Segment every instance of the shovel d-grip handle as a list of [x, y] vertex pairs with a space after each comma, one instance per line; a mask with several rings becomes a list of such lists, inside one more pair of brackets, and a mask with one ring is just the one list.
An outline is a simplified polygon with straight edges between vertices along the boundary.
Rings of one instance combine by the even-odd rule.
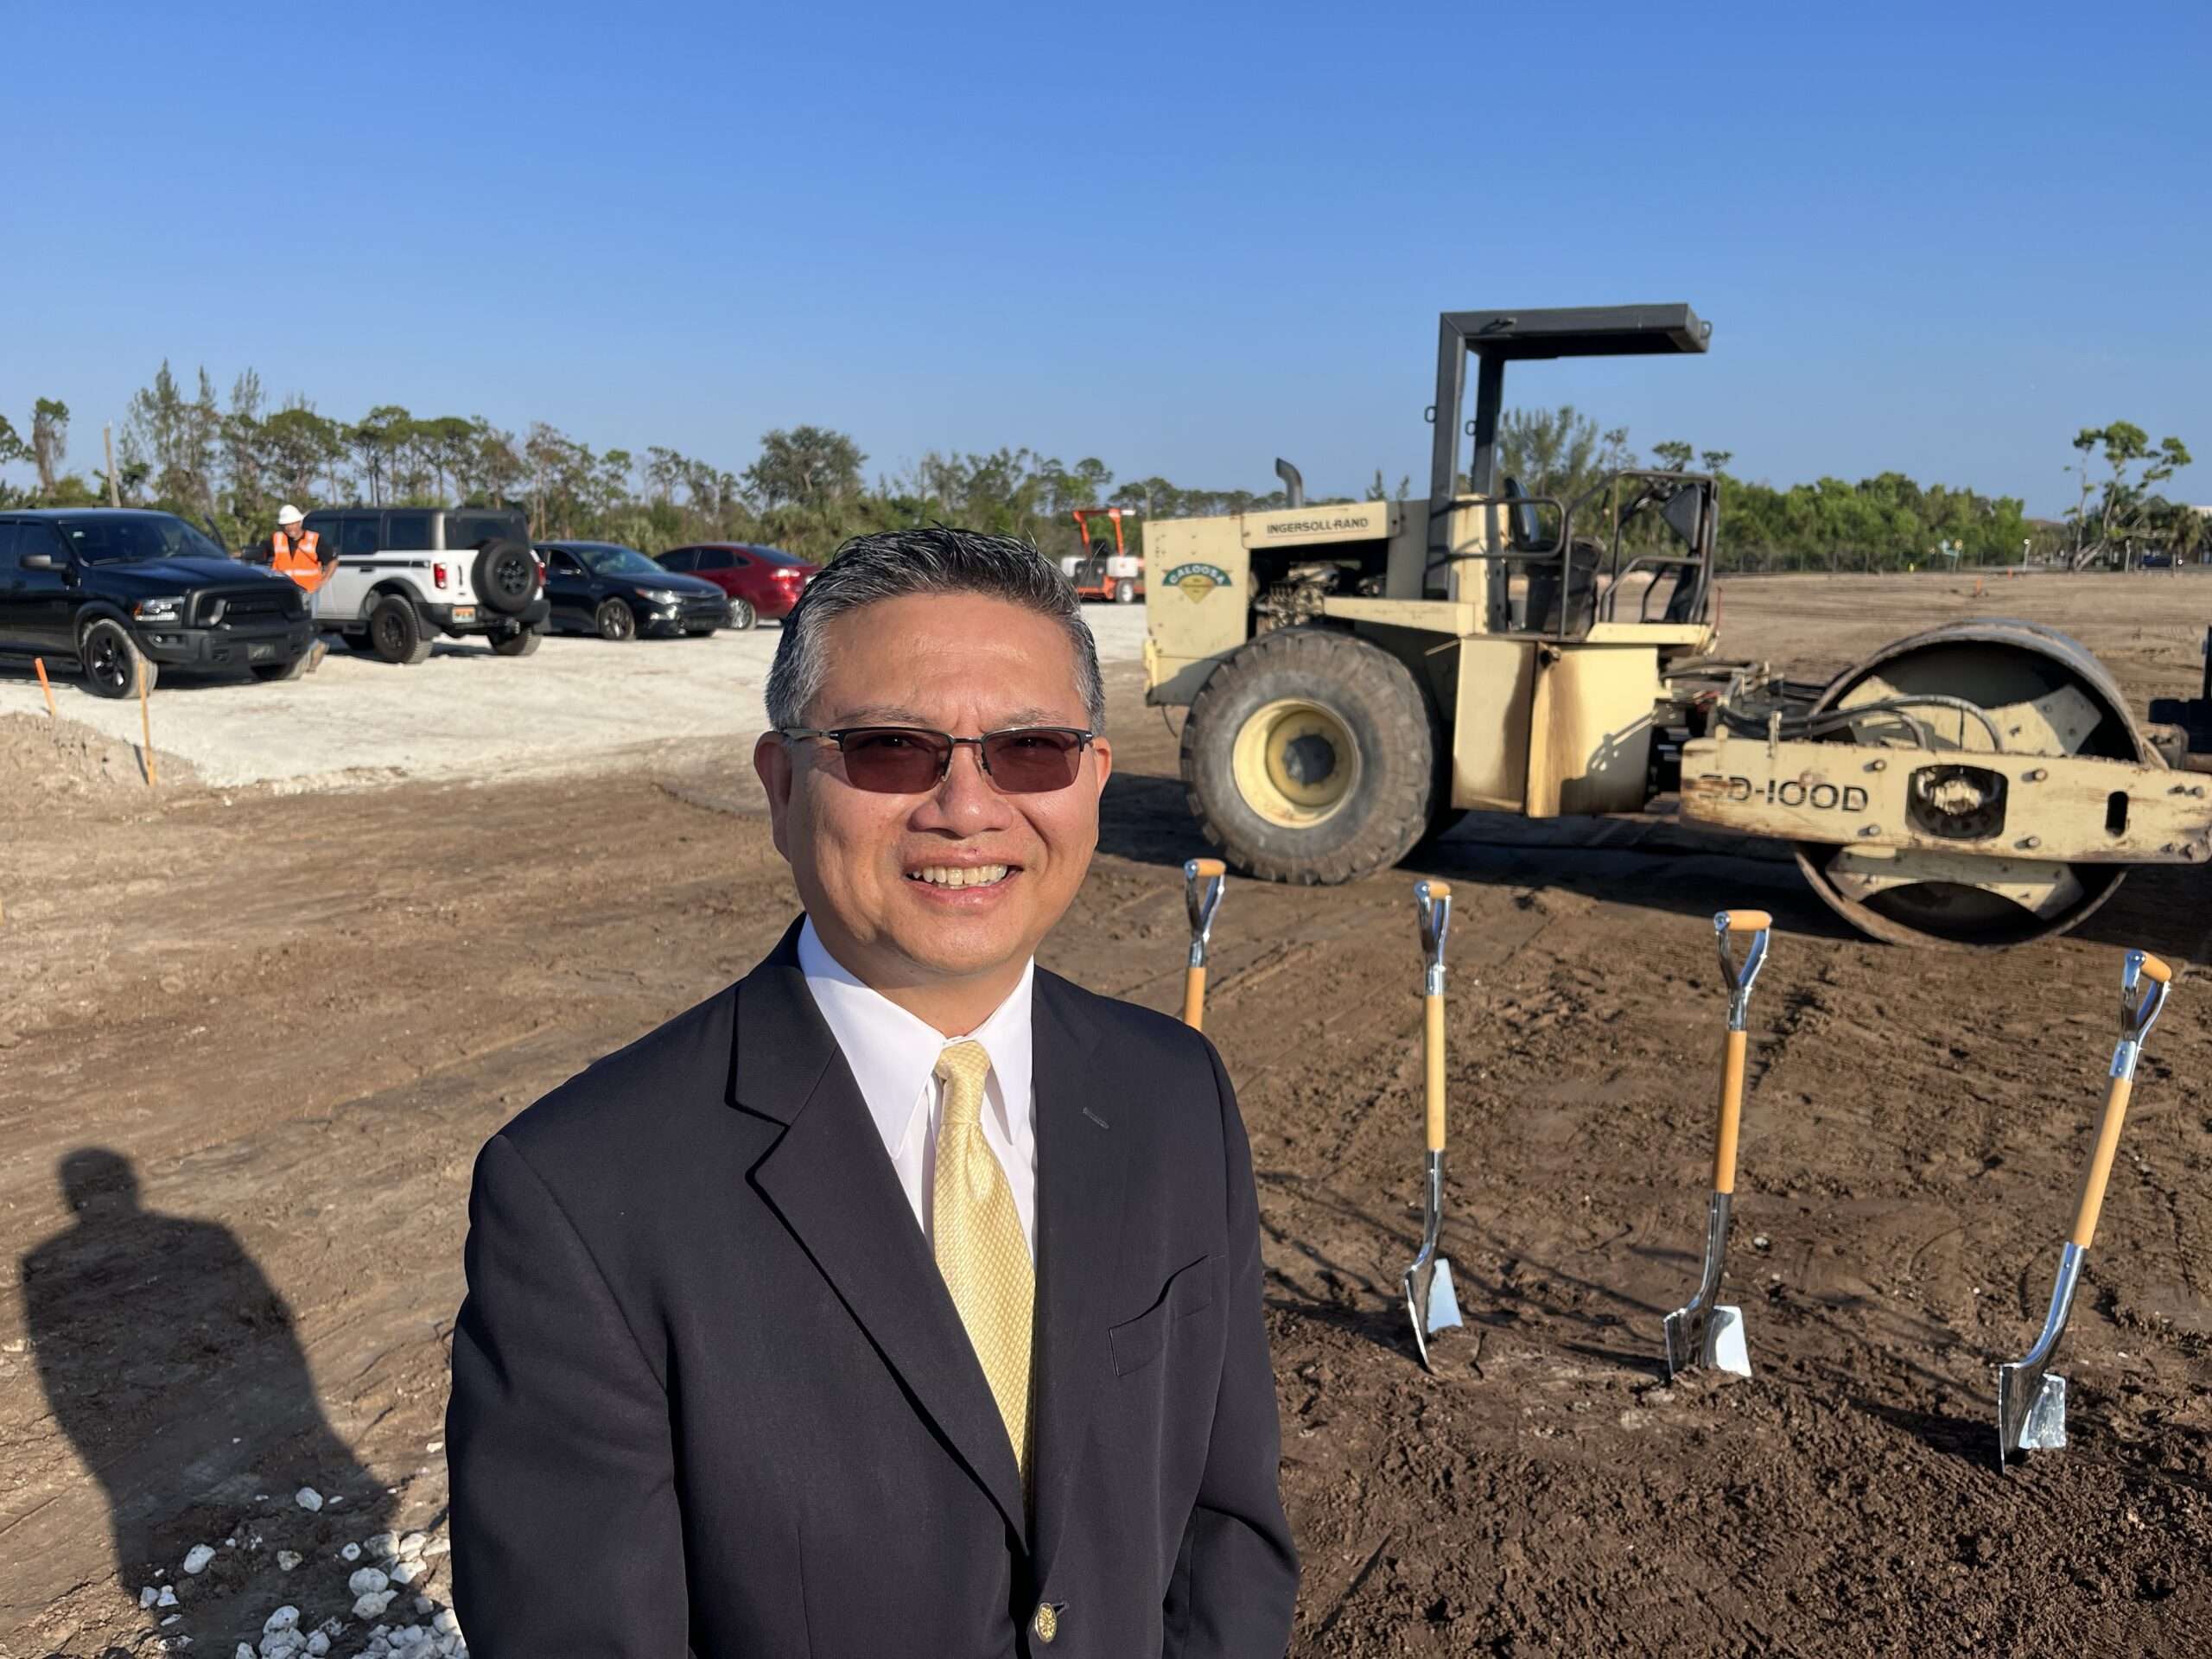
[[2086, 1252], [2092, 1245], [2130, 1098], [2141, 1045], [2163, 1009], [2172, 976], [2171, 969], [2157, 957], [2133, 950], [2124, 957], [2121, 1013], [2122, 1034], [2113, 1059], [2107, 1092], [2090, 1162], [2085, 1174], [2069, 1236], [2074, 1246]]
[[[1745, 1025], [1750, 992], [1765, 961], [1771, 921], [1770, 913], [1755, 910], [1734, 910], [1718, 912], [1713, 919], [1721, 972], [1731, 997], [1727, 1027], [1725, 1033], [1714, 1154], [1713, 1192], [1724, 1195], [1732, 1194], [1735, 1183], [1738, 1136], [1747, 1047]], [[1732, 953], [1731, 940], [1736, 935], [1748, 935], [1750, 940], [1740, 968]]]
[[1449, 923], [1451, 892], [1447, 882], [1427, 879], [1416, 883], [1414, 892], [1424, 955], [1424, 1039], [1425, 1145], [1433, 1154], [1446, 1150], [1446, 1137], [1445, 1072], [1446, 1045], [1444, 1014], [1445, 948]]
[[1201, 1029], [1211, 930], [1225, 890], [1226, 867], [1221, 860], [1192, 858], [1183, 865], [1186, 887], [1186, 903], [1192, 933], [1182, 1007], [1182, 1022], [1194, 1029]]

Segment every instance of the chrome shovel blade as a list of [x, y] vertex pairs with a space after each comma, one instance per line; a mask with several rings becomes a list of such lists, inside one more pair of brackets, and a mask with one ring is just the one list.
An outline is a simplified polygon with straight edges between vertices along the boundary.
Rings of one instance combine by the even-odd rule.
[[1699, 1290], [1690, 1304], [1666, 1316], [1663, 1324], [1667, 1370], [1669, 1380], [1683, 1371], [1701, 1367], [1718, 1369], [1747, 1377], [1751, 1375], [1744, 1319], [1739, 1307], [1713, 1301], [1720, 1284], [1731, 1205], [1730, 1195], [1715, 1192], [1710, 1202], [1705, 1255]]
[[1664, 1321], [1665, 1360], [1669, 1381], [1695, 1364], [1702, 1335], [1696, 1318], [1701, 1311], [1694, 1306], [1679, 1310], [1667, 1315]]
[[2062, 1449], [2066, 1446], [2065, 1422], [2066, 1378], [2049, 1370], [2066, 1327], [2087, 1252], [2069, 1242], [2064, 1248], [2044, 1325], [2033, 1347], [2021, 1360], [2000, 1365], [1998, 1372], [2000, 1468], [2019, 1452]]
[[2042, 1372], [2039, 1376], [2024, 1363], [1999, 1367], [2000, 1464], [2009, 1460], [2012, 1452], [2063, 1449], [2067, 1444], [2065, 1430], [2066, 1378], [2057, 1373]]
[[1432, 1369], [1427, 1345], [1428, 1337], [1463, 1325], [1448, 1259], [1440, 1255], [1418, 1262], [1406, 1272], [1403, 1287], [1408, 1317], [1413, 1328], [1419, 1356], [1425, 1369]]
[[1462, 1320], [1448, 1258], [1440, 1256], [1436, 1262], [1427, 1299], [1426, 1320], [1428, 1333], [1432, 1335], [1445, 1330], [1461, 1326]]
[[1746, 1378], [1751, 1375], [1744, 1321], [1740, 1308], [1725, 1304], [1707, 1308], [1694, 1304], [1667, 1316], [1664, 1322], [1667, 1369], [1669, 1379], [1686, 1370], [1700, 1368], [1719, 1369]]
[[1739, 1308], [1731, 1306], [1716, 1306], [1707, 1326], [1705, 1364], [1748, 1378], [1751, 1375], [1744, 1321]]

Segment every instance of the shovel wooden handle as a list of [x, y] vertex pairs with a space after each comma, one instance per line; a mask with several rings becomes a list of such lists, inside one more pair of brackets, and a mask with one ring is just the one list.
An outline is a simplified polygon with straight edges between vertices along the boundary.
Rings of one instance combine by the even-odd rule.
[[[1445, 1072], [1446, 1047], [1443, 995], [1440, 991], [1424, 995], [1424, 1055], [1426, 1124], [1425, 1140], [1427, 1151], [1439, 1154], [1446, 1150], [1446, 1134]], [[1430, 878], [1426, 884], [1430, 903], [1450, 900], [1451, 888], [1446, 881]], [[1439, 944], [1437, 959], [1440, 963], [1442, 947]]]
[[1190, 874], [1199, 880], [1204, 880], [1224, 876], [1226, 873], [1226, 866], [1223, 861], [1210, 859], [1197, 859], [1190, 861], [1187, 867]]
[[1745, 910], [1731, 910], [1726, 913], [1728, 918], [1727, 931], [1732, 934], [1754, 932], [1769, 930], [1772, 925], [1771, 914], [1764, 911]]
[[1202, 1029], [1203, 1008], [1207, 970], [1204, 965], [1193, 965], [1186, 967], [1182, 1011], [1182, 1022], [1194, 1030]]
[[2092, 1244], [2133, 1086], [2131, 1077], [2112, 1078], [2092, 1159], [2086, 1173], [2070, 1235], [2071, 1243], [2086, 1251]]
[[1715, 1147], [1713, 1191], [1732, 1195], [1735, 1184], [1739, 1122], [1745, 1079], [1747, 1033], [1732, 1029], [1726, 1031]]
[[2161, 983], [2170, 983], [2172, 976], [2172, 969], [2160, 959], [2147, 953], [2143, 953], [2139, 966], [2140, 971], [2144, 976]]
[[1446, 1117], [1444, 998], [1440, 995], [1424, 996], [1424, 1033], [1426, 1130], [1426, 1148], [1433, 1153], [1445, 1151], [1446, 1134]]

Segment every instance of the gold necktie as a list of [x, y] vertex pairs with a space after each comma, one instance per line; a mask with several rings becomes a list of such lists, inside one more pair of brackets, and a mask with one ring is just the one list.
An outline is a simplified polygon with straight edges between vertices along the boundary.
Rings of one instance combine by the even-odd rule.
[[980, 1043], [962, 1040], [943, 1050], [934, 1071], [944, 1089], [943, 1116], [937, 1140], [933, 1190], [934, 1255], [1002, 1415], [1020, 1469], [1027, 1471], [1034, 1287], [1033, 1265], [1007, 1175], [983, 1136], [980, 1119], [990, 1058]]

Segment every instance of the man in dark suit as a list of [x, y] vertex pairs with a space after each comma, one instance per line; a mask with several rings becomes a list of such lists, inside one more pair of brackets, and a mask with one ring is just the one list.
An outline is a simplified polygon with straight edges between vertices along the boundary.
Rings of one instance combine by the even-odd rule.
[[937, 530], [860, 538], [812, 583], [779, 641], [755, 764], [806, 915], [744, 980], [555, 1090], [494, 1137], [478, 1160], [448, 1423], [456, 1607], [477, 1659], [565, 1655], [742, 1656], [1281, 1656], [1288, 1642], [1297, 1566], [1279, 1498], [1278, 1421], [1263, 1326], [1255, 1185], [1234, 1096], [1210, 1044], [1166, 1017], [1091, 995], [1033, 964], [1088, 870], [1109, 760], [1096, 652], [1067, 583], [1025, 543]]

